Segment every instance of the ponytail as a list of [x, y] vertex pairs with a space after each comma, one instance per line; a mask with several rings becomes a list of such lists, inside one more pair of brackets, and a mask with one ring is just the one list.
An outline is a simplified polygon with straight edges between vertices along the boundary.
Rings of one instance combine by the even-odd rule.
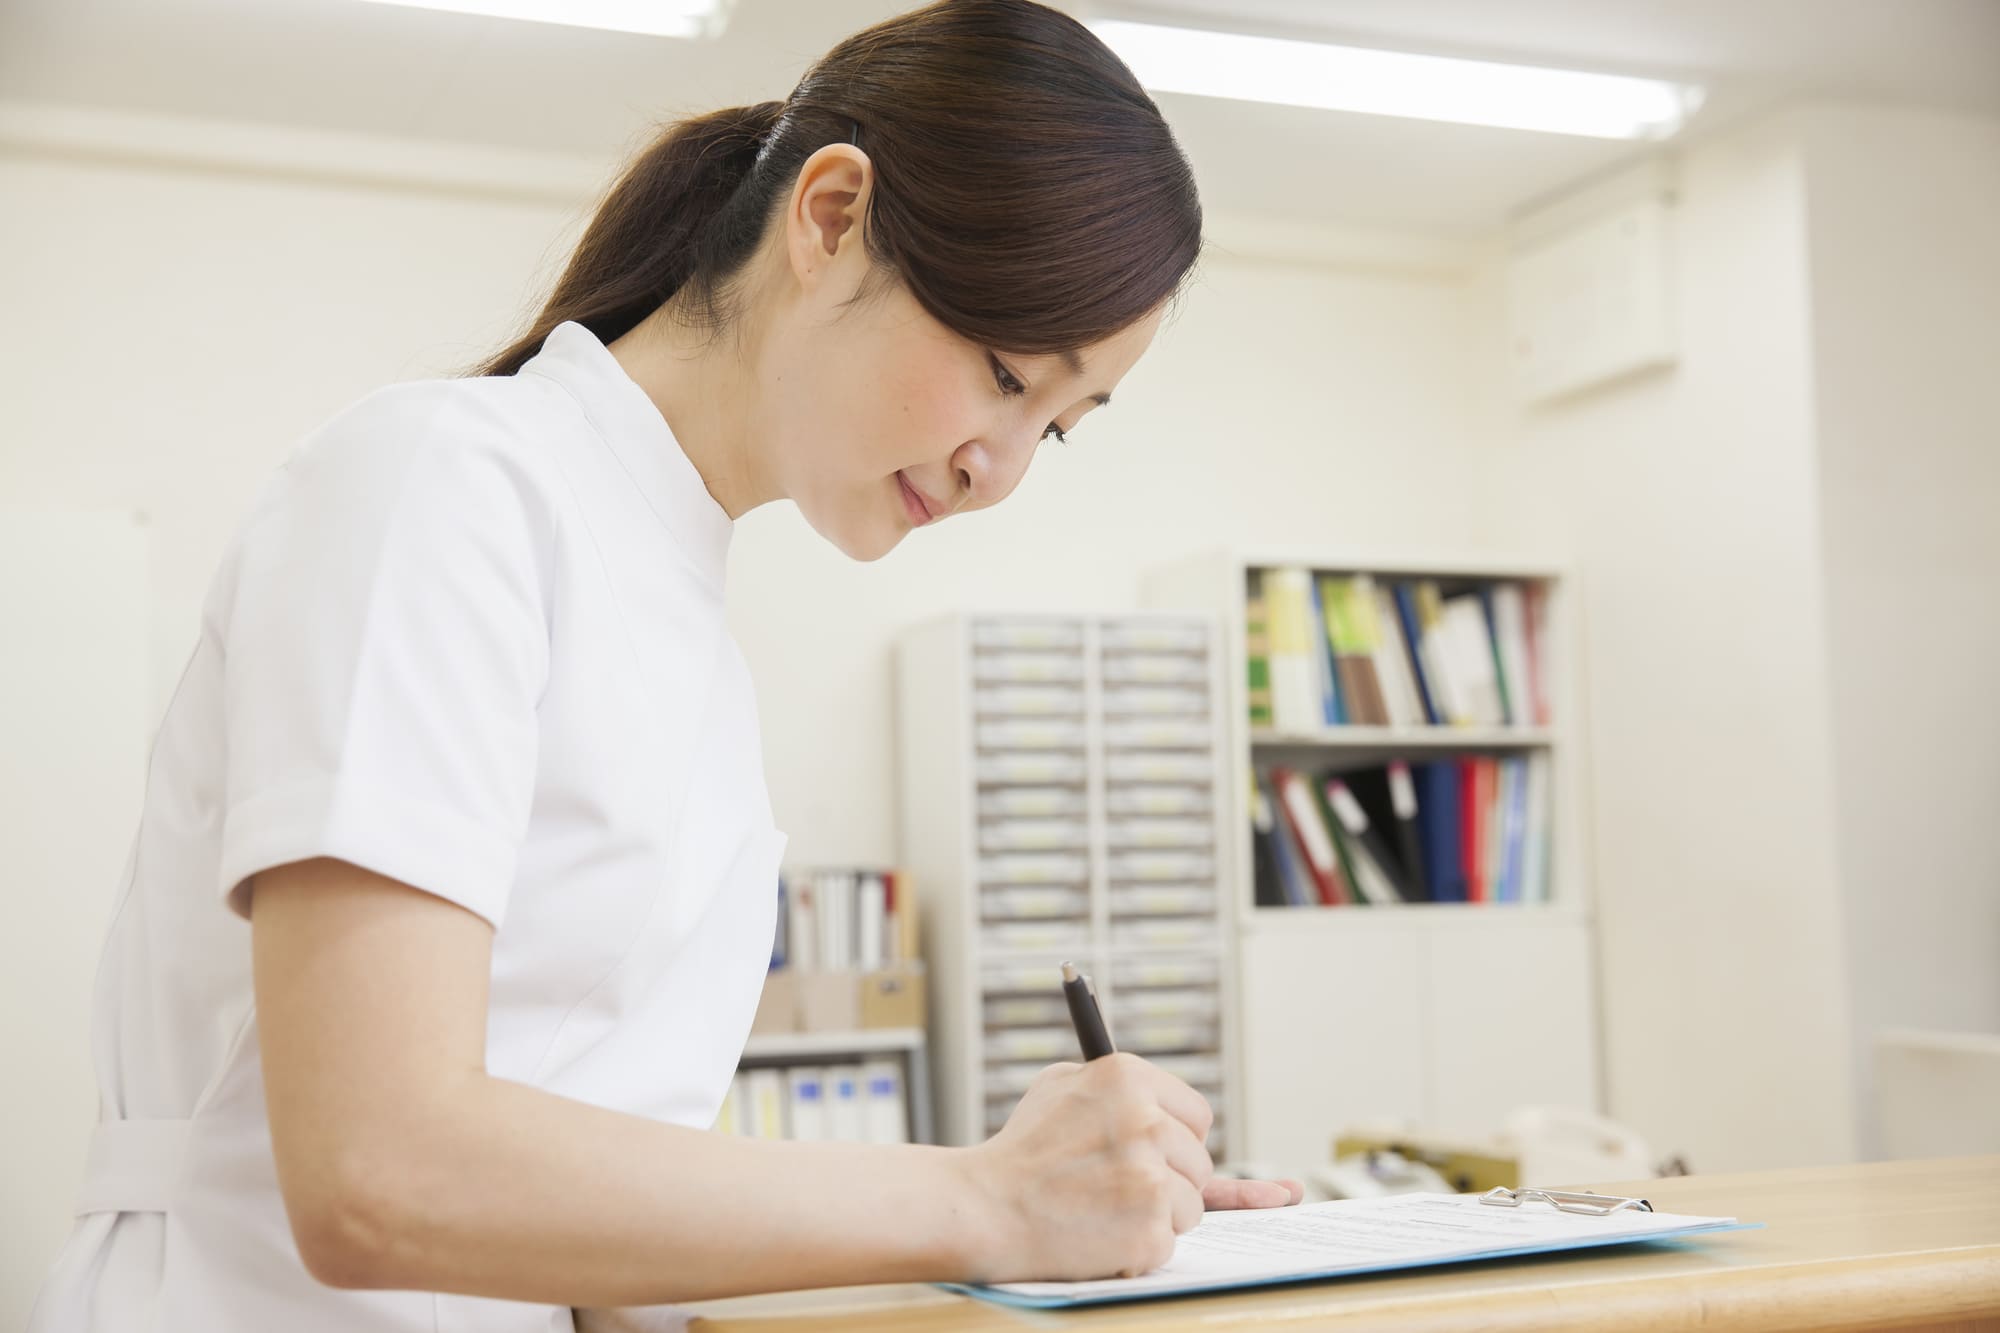
[[549, 333], [562, 322], [577, 321], [606, 345], [630, 330], [666, 301], [694, 283], [688, 295], [704, 303], [713, 301], [713, 275], [730, 273], [760, 239], [762, 218], [729, 206], [783, 110], [783, 102], [771, 101], [723, 110], [672, 125], [631, 163], [605, 198], [530, 331], [472, 372], [477, 375], [511, 375], [536, 353]]
[[726, 284], [757, 251], [768, 223], [812, 153], [833, 142], [858, 142], [875, 171], [863, 241], [878, 273], [893, 277], [941, 325], [974, 343], [1027, 355], [1083, 350], [1160, 308], [1176, 293], [1201, 249], [1201, 210], [1190, 167], [1158, 109], [1128, 68], [1075, 18], [1033, 0], [942, 0], [855, 33], [810, 67], [786, 100], [727, 110], [672, 126], [632, 164], [607, 197], [530, 331], [474, 373], [512, 375], [559, 323], [574, 320], [609, 344], [672, 299], [689, 317], [719, 330]]

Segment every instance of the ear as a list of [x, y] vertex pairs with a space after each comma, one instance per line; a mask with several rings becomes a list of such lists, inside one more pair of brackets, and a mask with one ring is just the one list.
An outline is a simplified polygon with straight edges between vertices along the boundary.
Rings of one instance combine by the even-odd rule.
[[824, 283], [835, 270], [849, 267], [864, 256], [862, 232], [873, 179], [872, 163], [861, 149], [848, 143], [829, 144], [814, 152], [801, 167], [788, 203], [785, 219], [785, 244], [790, 265], [801, 285], [810, 289]]

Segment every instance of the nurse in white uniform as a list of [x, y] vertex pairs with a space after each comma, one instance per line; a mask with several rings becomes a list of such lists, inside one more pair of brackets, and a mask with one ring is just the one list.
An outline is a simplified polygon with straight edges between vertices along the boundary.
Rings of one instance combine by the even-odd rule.
[[750, 680], [724, 622], [724, 569], [734, 518], [782, 498], [850, 557], [875, 560], [916, 528], [1005, 498], [1043, 438], [1071, 432], [1142, 355], [1199, 250], [1200, 211], [1188, 166], [1156, 109], [1124, 67], [1073, 19], [1023, 0], [951, 0], [850, 37], [810, 70], [789, 98], [670, 126], [613, 187], [531, 332], [471, 376], [394, 385], [361, 398], [304, 439], [256, 498], [209, 587], [196, 647], [154, 741], [142, 819], [96, 983], [94, 1055], [102, 1102], [73, 1229], [30, 1318], [35, 1333], [554, 1331], [723, 1294], [858, 1282], [1089, 1277], [1156, 1266], [1204, 1209], [1290, 1203], [1296, 1184], [1213, 1179], [1201, 1096], [1136, 1057], [1050, 1067], [997, 1136], [972, 1148], [772, 1142], [709, 1132], [747, 1033], [768, 960], [783, 837], [771, 818]]

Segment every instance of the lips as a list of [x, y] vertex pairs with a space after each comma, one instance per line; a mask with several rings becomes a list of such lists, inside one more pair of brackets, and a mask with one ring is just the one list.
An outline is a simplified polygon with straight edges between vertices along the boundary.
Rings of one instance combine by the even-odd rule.
[[900, 471], [897, 475], [899, 484], [910, 501], [914, 502], [916, 508], [923, 515], [922, 523], [927, 524], [936, 520], [939, 515], [937, 507], [920, 491], [911, 484]]

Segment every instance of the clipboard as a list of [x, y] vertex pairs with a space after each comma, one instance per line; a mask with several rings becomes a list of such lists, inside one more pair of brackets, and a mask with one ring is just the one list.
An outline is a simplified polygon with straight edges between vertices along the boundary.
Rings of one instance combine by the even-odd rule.
[[1617, 1245], [1681, 1241], [1685, 1238], [1760, 1226], [1730, 1218], [1660, 1213], [1646, 1199], [1585, 1192], [1497, 1187], [1482, 1195], [1404, 1194], [1269, 1209], [1210, 1213], [1177, 1240], [1174, 1255], [1163, 1267], [1137, 1277], [1067, 1282], [1021, 1282], [986, 1285], [939, 1284], [947, 1289], [990, 1302], [1026, 1308], [1066, 1308], [1236, 1290]]

